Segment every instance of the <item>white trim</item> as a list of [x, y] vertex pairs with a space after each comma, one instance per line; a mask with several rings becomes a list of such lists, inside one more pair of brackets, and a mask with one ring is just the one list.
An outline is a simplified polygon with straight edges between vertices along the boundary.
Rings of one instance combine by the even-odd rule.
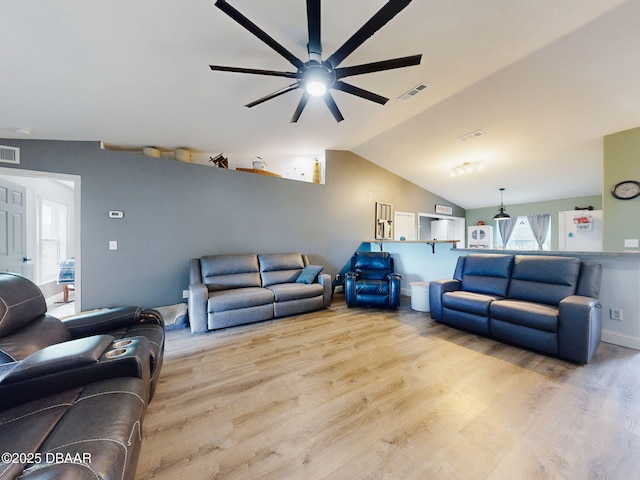
[[612, 344], [633, 349], [640, 350], [640, 338], [636, 337], [632, 337], [613, 332], [603, 330], [601, 333], [601, 338], [603, 342]]

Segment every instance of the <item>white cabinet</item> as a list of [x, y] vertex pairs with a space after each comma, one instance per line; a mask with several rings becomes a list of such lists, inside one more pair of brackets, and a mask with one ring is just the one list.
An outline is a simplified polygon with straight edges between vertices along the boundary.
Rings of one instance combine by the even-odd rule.
[[467, 240], [468, 248], [482, 248], [489, 249], [493, 248], [493, 227], [488, 225], [479, 225], [475, 226], [468, 227], [468, 236]]

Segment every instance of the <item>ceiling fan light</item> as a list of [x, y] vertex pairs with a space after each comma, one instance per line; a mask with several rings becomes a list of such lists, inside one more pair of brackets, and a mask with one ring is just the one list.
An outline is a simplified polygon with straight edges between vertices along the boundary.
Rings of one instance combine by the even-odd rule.
[[317, 97], [321, 97], [327, 92], [327, 88], [326, 84], [321, 81], [317, 80], [312, 80], [307, 82], [305, 87], [307, 92], [312, 96]]

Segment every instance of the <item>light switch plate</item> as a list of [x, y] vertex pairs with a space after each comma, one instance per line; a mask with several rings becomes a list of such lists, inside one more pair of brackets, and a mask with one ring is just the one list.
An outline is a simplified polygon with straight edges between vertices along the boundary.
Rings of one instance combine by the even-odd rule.
[[114, 251], [118, 249], [118, 242], [115, 240], [110, 240], [108, 246], [109, 244], [109, 250], [114, 250]]

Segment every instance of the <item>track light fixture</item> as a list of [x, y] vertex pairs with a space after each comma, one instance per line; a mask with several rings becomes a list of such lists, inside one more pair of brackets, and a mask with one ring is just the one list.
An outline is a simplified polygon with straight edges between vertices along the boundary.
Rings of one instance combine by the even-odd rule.
[[453, 168], [450, 174], [451, 177], [462, 175], [466, 173], [470, 173], [474, 171], [480, 171], [484, 169], [482, 162], [478, 161], [474, 162], [466, 162]]

